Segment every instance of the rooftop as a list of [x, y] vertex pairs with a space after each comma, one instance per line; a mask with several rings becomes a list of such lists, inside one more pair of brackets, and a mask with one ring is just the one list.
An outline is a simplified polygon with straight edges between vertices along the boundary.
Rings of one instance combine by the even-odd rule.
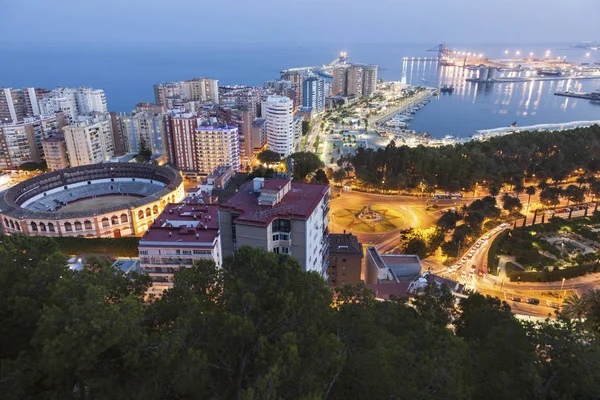
[[218, 212], [218, 203], [213, 203], [210, 196], [199, 195], [192, 197], [186, 197], [181, 204], [168, 204], [142, 237], [139, 244], [140, 247], [154, 246], [163, 247], [167, 245], [178, 246], [212, 247], [215, 239], [219, 235]]
[[[244, 223], [260, 225], [267, 225], [274, 219], [280, 217], [302, 219], [307, 219], [313, 212], [319, 203], [329, 193], [329, 187], [325, 185], [301, 183], [282, 178], [267, 179], [262, 186], [256, 185], [261, 182], [256, 180], [247, 182], [241, 186], [238, 192], [222, 204], [222, 209], [239, 213], [236, 223]], [[258, 201], [262, 192], [279, 192], [280, 189], [284, 188], [290, 183], [290, 188], [277, 202], [274, 206], [268, 205], [259, 205]]]
[[344, 233], [342, 234], [329, 234], [329, 243], [330, 241], [329, 251], [330, 255], [339, 254], [348, 254], [359, 255], [362, 257], [364, 256], [362, 244], [358, 240], [358, 238], [350, 233]]

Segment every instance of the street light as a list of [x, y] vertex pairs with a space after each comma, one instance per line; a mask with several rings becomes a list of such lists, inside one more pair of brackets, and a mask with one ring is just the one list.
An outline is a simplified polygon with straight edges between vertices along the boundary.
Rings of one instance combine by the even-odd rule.
[[[563, 276], [562, 280], [561, 289], [561, 293], [563, 290], [564, 284], [565, 283], [565, 279]], [[563, 291], [563, 295], [562, 297], [564, 298], [564, 293]]]

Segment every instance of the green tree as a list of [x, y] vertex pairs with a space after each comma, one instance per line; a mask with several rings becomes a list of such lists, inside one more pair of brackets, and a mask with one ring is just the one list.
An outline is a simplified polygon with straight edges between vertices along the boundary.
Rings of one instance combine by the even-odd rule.
[[511, 214], [516, 214], [520, 212], [522, 208], [522, 205], [520, 200], [516, 197], [510, 196], [508, 193], [503, 196], [502, 200], [503, 204], [503, 209], [507, 211]]
[[559, 197], [560, 189], [551, 187], [545, 187], [540, 193], [539, 198], [541, 203], [549, 207], [558, 205], [560, 202]]
[[305, 135], [310, 132], [312, 128], [312, 124], [308, 121], [302, 121], [302, 135]]
[[145, 137], [141, 136], [140, 138], [140, 142], [138, 154], [135, 156], [137, 162], [147, 162], [151, 161], [152, 157], [152, 151], [150, 145], [147, 141]]
[[329, 185], [329, 180], [323, 169], [319, 168], [315, 173], [314, 178], [313, 176], [313, 181], [316, 183], [327, 185]]
[[342, 182], [345, 177], [346, 179], [346, 172], [341, 168], [337, 169], [333, 172], [333, 179], [334, 181], [339, 183]]
[[262, 163], [265, 164], [271, 164], [278, 163], [282, 160], [280, 154], [274, 151], [270, 150], [266, 149], [268, 150], [264, 150], [257, 155], [257, 159]]
[[301, 181], [305, 179], [308, 175], [314, 173], [318, 169], [322, 168], [324, 164], [316, 154], [308, 152], [295, 152], [288, 157], [294, 160], [294, 167], [293, 178], [296, 180]]

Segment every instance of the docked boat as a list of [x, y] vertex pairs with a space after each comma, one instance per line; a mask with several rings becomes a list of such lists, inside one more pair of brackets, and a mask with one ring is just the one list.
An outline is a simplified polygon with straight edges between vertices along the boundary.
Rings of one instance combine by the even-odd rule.
[[561, 76], [562, 74], [560, 70], [554, 69], [538, 69], [537, 71], [537, 75], [542, 76]]
[[451, 85], [451, 86], [444, 85], [444, 86], [440, 88], [440, 92], [443, 93], [453, 93], [455, 89], [454, 86]]

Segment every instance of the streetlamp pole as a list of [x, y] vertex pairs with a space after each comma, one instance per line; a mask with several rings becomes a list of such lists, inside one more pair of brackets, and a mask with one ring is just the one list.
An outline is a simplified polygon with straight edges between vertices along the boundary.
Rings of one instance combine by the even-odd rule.
[[561, 299], [564, 298], [565, 293], [563, 292], [564, 282], [565, 284], [565, 279], [563, 276], [562, 280], [561, 287], [562, 297]]

